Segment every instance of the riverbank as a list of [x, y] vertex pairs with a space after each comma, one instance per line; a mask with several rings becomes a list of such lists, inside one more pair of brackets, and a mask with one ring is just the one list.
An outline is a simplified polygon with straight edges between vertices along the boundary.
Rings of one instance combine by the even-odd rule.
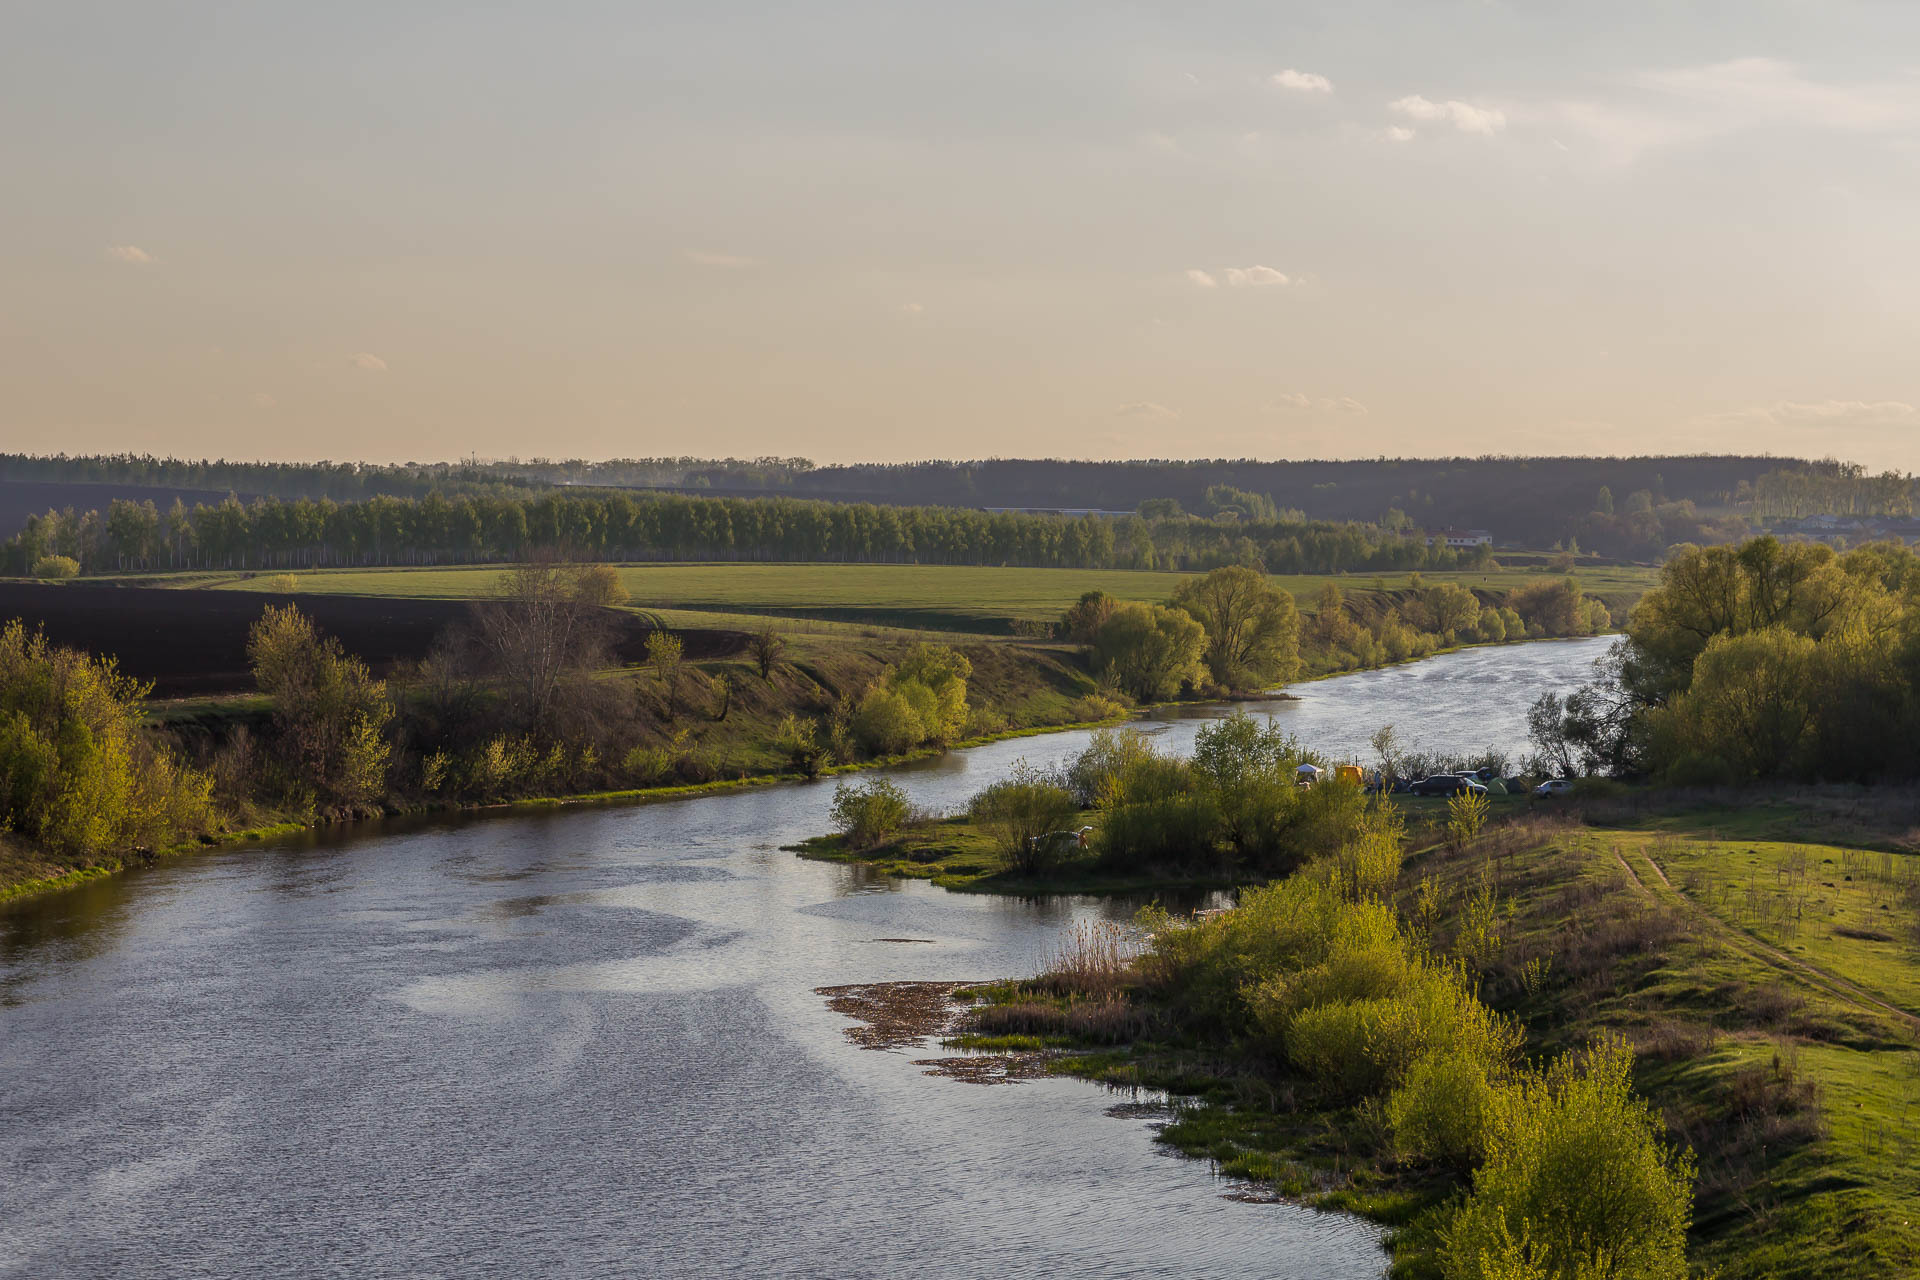
[[[726, 775], [643, 787], [543, 793], [497, 801], [455, 802], [442, 798], [397, 794], [382, 808], [385, 817], [429, 813], [499, 813], [572, 806], [642, 803], [801, 780], [775, 745], [780, 719], [791, 709], [827, 706], [841, 691], [858, 689], [884, 666], [896, 645], [803, 635], [771, 687], [736, 660], [689, 664], [702, 694], [722, 672], [736, 674], [744, 691], [727, 721], [704, 723], [690, 714], [679, 724], [702, 732], [678, 746], [695, 769]], [[1224, 703], [1197, 700], [1147, 705], [1094, 717], [1074, 713], [1081, 708], [1103, 710], [1096, 685], [1069, 648], [1003, 643], [966, 650], [979, 658], [975, 686], [992, 728], [952, 745], [951, 750], [1125, 723], [1184, 707], [1199, 711]], [[280, 814], [260, 812], [239, 829], [158, 851], [112, 853], [67, 861], [16, 842], [0, 843], [0, 902], [57, 891], [162, 858], [248, 843], [330, 822], [301, 823]], [[270, 705], [257, 695], [153, 703], [156, 727], [189, 740], [217, 740], [229, 724], [247, 725], [256, 736], [265, 731]], [[929, 749], [821, 769], [822, 776], [880, 769], [938, 756], [942, 749]], [[1084, 891], [1133, 893], [1160, 888], [1160, 882], [1113, 881], [1117, 888]], [[1518, 652], [1529, 642], [1457, 647], [1450, 654], [1492, 649]], [[1294, 696], [1276, 690], [1261, 697], [1272, 704], [1298, 705]], [[1301, 678], [1301, 685], [1362, 673], [1328, 672]], [[1009, 892], [1081, 891], [1030, 886], [1010, 886]], [[674, 745], [671, 723], [659, 734], [662, 751]], [[1368, 670], [1387, 671], [1429, 659], [1411, 659]]]
[[[1920, 1154], [1920, 858], [1914, 857], [1914, 794], [1849, 791], [1792, 795], [1627, 795], [1555, 816], [1539, 814], [1497, 826], [1462, 849], [1429, 842], [1408, 857], [1390, 895], [1402, 921], [1442, 963], [1464, 966], [1483, 1000], [1525, 1032], [1527, 1062], [1578, 1052], [1607, 1034], [1623, 1035], [1637, 1051], [1634, 1087], [1656, 1107], [1670, 1140], [1699, 1161], [1689, 1255], [1730, 1280], [1787, 1274], [1868, 1278], [1920, 1269], [1920, 1188], [1911, 1175]], [[1382, 1110], [1286, 1065], [1258, 1040], [1201, 1032], [1163, 984], [1164, 962], [988, 986], [952, 1041], [956, 1048], [1012, 1051], [1021, 1071], [1064, 1073], [1121, 1088], [1167, 1089], [1186, 1100], [1160, 1140], [1269, 1195], [1361, 1214], [1390, 1227], [1396, 1276], [1439, 1276], [1438, 1243], [1468, 1183], [1458, 1168], [1403, 1145]], [[1251, 972], [1237, 979], [1245, 987], [1286, 976]]]
[[[1105, 871], [1087, 859], [1076, 859], [1041, 874], [1022, 873], [993, 838], [964, 816], [935, 819], [876, 846], [852, 848], [843, 834], [814, 836], [782, 849], [810, 860], [863, 866], [873, 874], [901, 879], [921, 879], [951, 891], [1028, 897], [1059, 894], [1138, 896], [1167, 893], [1189, 898], [1255, 882], [1257, 877], [1225, 873], [1170, 872], [1165, 874]], [[1100, 815], [1088, 810], [1079, 820], [1097, 823]]]

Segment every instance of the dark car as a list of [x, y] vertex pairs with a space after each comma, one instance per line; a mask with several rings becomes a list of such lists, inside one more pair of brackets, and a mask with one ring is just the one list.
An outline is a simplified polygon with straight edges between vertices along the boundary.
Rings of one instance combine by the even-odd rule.
[[1409, 788], [1411, 794], [1423, 796], [1450, 796], [1468, 792], [1484, 794], [1487, 789], [1478, 782], [1470, 778], [1454, 774], [1441, 774], [1428, 777], [1412, 784]]

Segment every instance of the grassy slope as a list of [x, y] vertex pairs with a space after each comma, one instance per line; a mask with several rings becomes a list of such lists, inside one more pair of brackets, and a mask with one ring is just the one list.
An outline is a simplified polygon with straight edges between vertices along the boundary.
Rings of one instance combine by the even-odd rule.
[[[836, 621], [1005, 634], [1011, 621], [1052, 621], [1086, 590], [1101, 589], [1123, 599], [1164, 600], [1187, 575], [1156, 572], [874, 564], [651, 564], [622, 566], [619, 570], [636, 608], [786, 614]], [[301, 592], [472, 599], [487, 593], [499, 576], [499, 566], [313, 571], [296, 574]], [[1617, 609], [1637, 597], [1658, 578], [1656, 569], [1596, 568], [1579, 575], [1584, 588]], [[1325, 583], [1335, 581], [1350, 591], [1404, 588], [1407, 573], [1322, 576], [1286, 575], [1275, 579], [1307, 607]], [[1475, 589], [1501, 591], [1541, 581], [1545, 575], [1531, 569], [1422, 575], [1428, 583], [1453, 581]], [[272, 575], [192, 575], [182, 575], [184, 586], [268, 591]]]
[[[1508, 913], [1503, 956], [1482, 982], [1485, 999], [1522, 1020], [1532, 1055], [1576, 1049], [1602, 1030], [1620, 1030], [1642, 1047], [1636, 1081], [1701, 1158], [1694, 1241], [1696, 1258], [1730, 1280], [1786, 1274], [1868, 1278], [1920, 1270], [1920, 897], [1913, 890], [1920, 858], [1890, 851], [1911, 839], [1911, 817], [1820, 801], [1694, 805], [1632, 815], [1627, 826], [1590, 827], [1538, 815], [1523, 818], [1460, 855], [1436, 846], [1408, 859], [1400, 904], [1410, 915], [1422, 880], [1440, 895], [1431, 938], [1447, 951], [1467, 895], [1487, 876], [1497, 884]], [[1119, 1050], [1088, 1047], [1055, 1067], [1115, 1083], [1169, 1087], [1196, 1100], [1162, 1135], [1169, 1144], [1285, 1194], [1371, 1214], [1402, 1228], [1399, 1268], [1404, 1275], [1432, 1275], [1424, 1250], [1456, 1185], [1430, 1171], [1398, 1166], [1379, 1149], [1367, 1117], [1318, 1104], [1306, 1082], [1276, 1079], [1230, 1046], [1143, 1043]], [[1798, 828], [1799, 840], [1757, 839], [1742, 833]]]

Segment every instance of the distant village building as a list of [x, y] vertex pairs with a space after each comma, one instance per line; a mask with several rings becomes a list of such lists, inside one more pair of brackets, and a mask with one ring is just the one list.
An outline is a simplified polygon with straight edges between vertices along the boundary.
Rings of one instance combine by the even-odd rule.
[[1425, 538], [1428, 548], [1438, 545], [1453, 549], [1468, 549], [1483, 545], [1491, 545], [1493, 539], [1489, 530], [1466, 530], [1442, 529], [1426, 531]]
[[1004, 514], [1019, 515], [1046, 515], [1072, 517], [1093, 517], [1116, 519], [1134, 516], [1135, 512], [1131, 511], [1090, 508], [1052, 507], [982, 507], [980, 511], [992, 515]]

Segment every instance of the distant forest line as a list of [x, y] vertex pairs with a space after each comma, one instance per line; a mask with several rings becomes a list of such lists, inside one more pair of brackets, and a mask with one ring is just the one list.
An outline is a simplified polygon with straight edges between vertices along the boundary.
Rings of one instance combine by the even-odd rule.
[[546, 550], [584, 561], [752, 560], [1007, 565], [1050, 568], [1203, 570], [1234, 563], [1284, 573], [1458, 568], [1490, 563], [1491, 548], [1456, 551], [1382, 525], [1294, 518], [1232, 519], [1174, 515], [1112, 519], [825, 502], [790, 498], [704, 498], [673, 494], [575, 490], [526, 496], [430, 494], [421, 500], [380, 496], [360, 502], [265, 498], [188, 506], [117, 500], [105, 510], [33, 516], [0, 550], [0, 572], [48, 576], [49, 557], [71, 563], [67, 573], [142, 572], [185, 569], [283, 569], [507, 562]]
[[[818, 466], [799, 458], [480, 461], [396, 464], [199, 461], [136, 455], [49, 457], [0, 453], [0, 530], [21, 528], [34, 516], [91, 571], [107, 559], [116, 565], [281, 563], [304, 545], [315, 564], [437, 563], [499, 557], [560, 528], [557, 516], [543, 531], [537, 498], [569, 494], [605, 503], [615, 490], [636, 501], [727, 499], [725, 507], [650, 507], [661, 528], [620, 511], [597, 521], [581, 549], [665, 557], [878, 559], [1072, 566], [1200, 568], [1250, 560], [1243, 537], [1273, 572], [1419, 567], [1435, 562], [1410, 556], [1405, 529], [1482, 528], [1507, 545], [1579, 547], [1624, 559], [1657, 560], [1671, 544], [1733, 541], [1768, 523], [1824, 514], [1911, 518], [1920, 497], [1920, 480], [1894, 473], [1873, 475], [1852, 464], [1745, 456], [1380, 459], [1342, 462], [1002, 460]], [[165, 547], [136, 552], [122, 535], [105, 530], [116, 503], [150, 500], [163, 517], [174, 506], [210, 509], [204, 525], [170, 530]], [[1150, 535], [1112, 519], [1108, 534], [1064, 529], [1058, 517], [980, 519], [984, 507], [1134, 511], [1146, 517]], [[438, 508], [423, 509], [424, 530], [379, 503], [390, 500], [473, 504], [481, 514], [442, 534], [432, 528]], [[357, 516], [326, 515], [343, 526], [314, 535], [311, 513], [277, 511], [264, 499], [369, 508]], [[739, 502], [770, 499], [806, 500], [807, 514], [788, 504], [750, 515]], [[251, 550], [233, 545], [236, 522], [262, 526]], [[499, 503], [519, 504], [529, 529], [520, 535]], [[246, 521], [219, 512], [227, 495], [238, 497]], [[1233, 531], [1201, 530], [1188, 514]]]

